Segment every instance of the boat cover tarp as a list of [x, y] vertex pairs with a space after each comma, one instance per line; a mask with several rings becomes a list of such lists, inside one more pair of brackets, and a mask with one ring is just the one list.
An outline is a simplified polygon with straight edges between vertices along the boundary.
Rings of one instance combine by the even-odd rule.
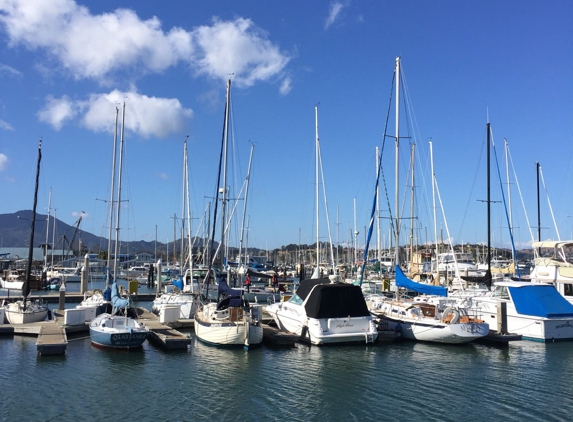
[[111, 298], [112, 304], [115, 309], [122, 309], [126, 308], [129, 304], [129, 299], [123, 299], [119, 294], [117, 283], [114, 282], [111, 287]]
[[568, 301], [551, 285], [532, 284], [531, 286], [515, 287], [509, 286], [508, 288], [512, 299], [518, 313], [528, 315], [548, 318], [557, 317], [573, 317], [573, 305]]
[[296, 291], [296, 295], [297, 295], [304, 301], [313, 288], [317, 285], [322, 284], [329, 284], [330, 280], [327, 278], [320, 278], [316, 279], [307, 279], [300, 281], [299, 286]]
[[403, 287], [409, 290], [424, 294], [440, 296], [447, 296], [447, 289], [444, 287], [431, 285], [422, 283], [418, 283], [408, 278], [403, 272], [398, 265], [395, 266], [396, 272], [396, 285], [399, 287]]
[[218, 292], [219, 296], [224, 297], [240, 297], [242, 292], [241, 290], [235, 289], [230, 288], [230, 287], [224, 279], [220, 279], [218, 285]]
[[370, 316], [361, 287], [350, 284], [342, 283], [317, 284], [312, 290], [305, 303], [305, 309], [308, 318], [332, 318], [363, 317]]
[[246, 275], [248, 275], [251, 277], [263, 278], [270, 279], [272, 278], [272, 275], [256, 271], [251, 268], [248, 268], [246, 272]]

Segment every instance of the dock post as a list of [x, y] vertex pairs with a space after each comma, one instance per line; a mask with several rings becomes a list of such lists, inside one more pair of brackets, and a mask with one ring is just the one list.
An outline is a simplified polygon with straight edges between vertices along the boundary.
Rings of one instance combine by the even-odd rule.
[[87, 290], [88, 281], [89, 273], [89, 256], [87, 253], [84, 258], [84, 265], [81, 271], [81, 294], [84, 294]]
[[498, 333], [505, 334], [507, 334], [507, 303], [505, 302], [498, 302], [497, 311], [497, 329]]
[[65, 283], [62, 283], [59, 290], [59, 305], [58, 309], [60, 310], [64, 310], [65, 308], [65, 291], [66, 293]]
[[156, 275], [157, 279], [156, 288], [156, 293], [159, 295], [161, 293], [162, 275], [162, 267], [161, 260], [158, 260], [156, 266]]

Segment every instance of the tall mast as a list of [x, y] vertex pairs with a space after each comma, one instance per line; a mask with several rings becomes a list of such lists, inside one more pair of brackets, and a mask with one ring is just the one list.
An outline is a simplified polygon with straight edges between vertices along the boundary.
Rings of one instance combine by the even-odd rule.
[[435, 182], [434, 164], [433, 153], [433, 145], [431, 140], [429, 143], [430, 147], [431, 167], [432, 188], [433, 208], [434, 229], [435, 249], [435, 262], [436, 264], [435, 269], [437, 274], [437, 278], [439, 281], [438, 258], [439, 253], [438, 240], [437, 224], [436, 207]]
[[[540, 166], [539, 162], [536, 162], [536, 176], [537, 198], [537, 225], [538, 231], [537, 236], [538, 242], [541, 242], [541, 231], [540, 210]], [[539, 254], [541, 250], [541, 248], [540, 247], [539, 250]]]
[[315, 189], [316, 199], [315, 197], [316, 205], [316, 267], [312, 278], [318, 278], [320, 273], [319, 263], [320, 259], [319, 227], [319, 143], [318, 120], [318, 104], [315, 107], [315, 170]]
[[399, 115], [400, 85], [400, 57], [396, 57], [395, 74], [395, 83], [396, 97], [395, 110], [396, 108], [395, 117], [395, 216], [395, 265], [400, 266], [399, 253], [399, 234], [400, 230], [399, 219], [399, 149]]
[[220, 188], [221, 194], [221, 246], [220, 248], [222, 257], [221, 258], [221, 265], [223, 269], [226, 246], [225, 240], [226, 232], [226, 212], [227, 190], [227, 169], [228, 147], [229, 120], [230, 104], [230, 95], [231, 81], [229, 78], [227, 85], [226, 97], [225, 120], [223, 154], [223, 173], [222, 188]]
[[51, 202], [52, 188], [50, 187], [49, 195], [48, 210], [46, 229], [46, 240], [45, 245], [44, 266], [44, 270], [46, 269], [47, 265], [48, 250], [49, 234], [50, 215], [51, 211]]
[[490, 197], [490, 138], [490, 123], [488, 122], [486, 127], [487, 129], [487, 137], [486, 135], [487, 143], [487, 185], [487, 229], [487, 256], [488, 272], [491, 271], [491, 233], [490, 210], [491, 206]]
[[243, 241], [245, 234], [245, 222], [247, 207], [248, 194], [250, 182], [250, 176], [252, 163], [252, 159], [254, 150], [254, 144], [251, 144], [250, 156], [249, 159], [248, 170], [246, 178], [246, 185], [244, 201], [243, 212], [241, 227], [241, 232], [239, 244], [239, 248], [238, 267], [240, 268], [242, 261], [242, 257]]
[[411, 179], [411, 191], [410, 214], [410, 255], [409, 262], [410, 270], [413, 263], [413, 259], [414, 245], [413, 247], [414, 237], [414, 204], [415, 196], [414, 198], [415, 181], [414, 172], [415, 168], [414, 164], [415, 160], [415, 144], [411, 144], [411, 172], [412, 170]]
[[[379, 264], [380, 274], [382, 269], [381, 266], [381, 233], [380, 210], [379, 189], [379, 185], [377, 185], [376, 192], [376, 209], [377, 231], [377, 256]], [[378, 181], [380, 170], [380, 158], [381, 160], [379, 149], [376, 145], [376, 178]]]
[[[117, 140], [118, 122], [118, 116], [119, 110], [116, 105], [115, 126], [113, 146], [112, 163], [111, 187], [110, 191], [109, 220], [108, 245], [107, 267], [109, 272], [111, 260], [111, 248], [114, 213], [114, 197], [115, 189], [116, 167]], [[109, 278], [106, 274], [106, 284], [109, 284]]]
[[114, 264], [114, 281], [118, 280], [117, 279], [117, 261], [119, 249], [120, 214], [121, 206], [121, 195], [122, 173], [123, 156], [124, 146], [125, 113], [125, 103], [124, 101], [122, 111], [122, 124], [121, 131], [119, 163], [118, 176], [117, 206], [116, 226], [115, 241]]

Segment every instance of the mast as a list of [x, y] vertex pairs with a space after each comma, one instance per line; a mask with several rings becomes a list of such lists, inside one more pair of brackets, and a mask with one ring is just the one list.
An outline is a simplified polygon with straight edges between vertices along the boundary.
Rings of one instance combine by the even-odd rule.
[[312, 278], [319, 278], [320, 273], [320, 269], [319, 265], [320, 257], [319, 229], [319, 143], [318, 120], [318, 104], [315, 107], [315, 171], [315, 188], [316, 216], [316, 267]]
[[29, 245], [28, 258], [26, 270], [26, 277], [22, 287], [22, 291], [24, 299], [24, 308], [26, 305], [26, 299], [30, 292], [31, 288], [30, 284], [31, 268], [33, 256], [34, 234], [36, 216], [37, 198], [39, 182], [39, 178], [41, 158], [41, 148], [42, 142], [40, 139], [38, 147], [38, 154], [36, 174], [34, 196], [32, 213], [31, 230]]
[[413, 247], [414, 237], [414, 225], [413, 221], [414, 213], [414, 202], [415, 198], [414, 195], [415, 181], [414, 174], [415, 148], [415, 144], [411, 144], [411, 172], [412, 170], [411, 179], [411, 192], [410, 215], [410, 255], [409, 262], [410, 272], [412, 271], [414, 246]]
[[114, 271], [113, 269], [114, 281], [118, 280], [117, 279], [117, 261], [119, 249], [119, 233], [120, 229], [119, 225], [120, 221], [121, 199], [122, 171], [124, 144], [125, 113], [125, 101], [122, 108], [122, 126], [121, 131], [119, 163], [118, 176], [117, 206], [116, 223], [114, 262]]
[[[118, 122], [118, 116], [119, 110], [116, 105], [115, 125], [114, 138], [113, 144], [112, 165], [111, 185], [110, 194], [110, 208], [109, 221], [108, 244], [107, 269], [106, 280], [106, 285], [109, 285], [109, 271], [111, 263], [111, 247], [114, 209], [114, 195], [115, 189], [116, 167], [117, 140]], [[87, 268], [86, 271], [90, 271]]]
[[251, 147], [248, 168], [246, 179], [246, 185], [244, 201], [243, 212], [241, 227], [241, 234], [239, 244], [239, 251], [238, 268], [240, 268], [242, 261], [242, 257], [243, 241], [245, 234], [245, 222], [247, 207], [248, 192], [250, 183], [250, 176], [252, 163], [252, 159], [254, 150], [254, 144], [251, 143]]
[[[538, 231], [537, 235], [538, 239], [538, 242], [541, 242], [541, 231], [540, 210], [540, 166], [539, 162], [536, 161], [536, 176], [537, 198], [537, 225]], [[538, 252], [541, 253], [541, 248], [539, 248]]]
[[46, 240], [45, 244], [44, 265], [44, 270], [46, 269], [47, 265], [48, 250], [49, 234], [50, 215], [51, 211], [51, 202], [52, 188], [50, 187], [49, 195], [48, 212], [46, 228]]
[[[395, 209], [396, 207], [395, 215], [395, 265], [400, 266], [399, 251], [399, 234], [400, 230], [399, 219], [399, 149], [399, 120], [400, 80], [400, 57], [396, 57], [395, 72], [396, 75], [395, 80], [396, 99], [395, 108], [396, 111], [395, 116]], [[398, 293], [398, 287], [396, 287], [396, 293]]]
[[487, 184], [486, 182], [487, 190], [487, 268], [488, 274], [491, 270], [491, 217], [490, 212], [491, 214], [490, 189], [490, 132], [490, 123], [488, 122], [486, 126], [487, 130], [487, 137], [486, 135], [487, 143]]
[[222, 254], [221, 259], [221, 267], [224, 268], [224, 262], [226, 246], [225, 238], [226, 234], [226, 212], [227, 190], [227, 170], [228, 148], [229, 119], [230, 105], [230, 96], [231, 80], [229, 79], [227, 84], [226, 99], [224, 130], [223, 159], [223, 164], [222, 168], [223, 172], [222, 188], [220, 188], [221, 194], [221, 245], [220, 249]]
[[[380, 275], [382, 270], [381, 265], [381, 233], [380, 210], [379, 189], [379, 185], [377, 185], [376, 190], [376, 207], [377, 241], [377, 256], [379, 264], [379, 269]], [[376, 179], [379, 180], [380, 168], [380, 160], [381, 162], [380, 152], [378, 146], [376, 146]]]
[[435, 245], [435, 258], [437, 278], [439, 281], [439, 271], [438, 264], [439, 266], [438, 257], [439, 254], [438, 241], [437, 223], [436, 208], [435, 182], [434, 164], [433, 155], [433, 145], [431, 140], [429, 143], [430, 147], [431, 167], [432, 188], [433, 206], [434, 229]]

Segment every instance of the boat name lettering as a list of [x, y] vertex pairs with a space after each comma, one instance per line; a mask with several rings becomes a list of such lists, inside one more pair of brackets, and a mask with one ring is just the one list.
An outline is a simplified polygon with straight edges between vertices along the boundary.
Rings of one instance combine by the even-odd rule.
[[342, 324], [337, 324], [336, 327], [337, 328], [349, 327], [353, 327], [355, 325], [348, 323], [340, 323]]
[[573, 323], [572, 325], [571, 321], [568, 321], [563, 324], [555, 326], [556, 329], [565, 328], [569, 328], [573, 327]]

